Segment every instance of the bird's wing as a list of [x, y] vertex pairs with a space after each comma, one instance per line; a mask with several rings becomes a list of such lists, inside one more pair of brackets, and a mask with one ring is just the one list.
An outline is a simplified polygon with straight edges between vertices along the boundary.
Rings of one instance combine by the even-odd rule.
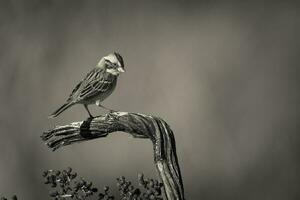
[[72, 93], [73, 93], [71, 98], [75, 101], [77, 102], [83, 100], [87, 100], [94, 97], [99, 95], [102, 93], [106, 93], [111, 87], [114, 83], [113, 79], [106, 76], [104, 70], [95, 68], [88, 74], [87, 75], [75, 88]]
[[94, 73], [95, 75], [95, 69], [91, 70], [85, 77], [85, 78], [80, 81], [75, 87], [72, 91], [67, 100], [67, 102], [70, 102], [75, 100], [76, 102], [76, 97], [79, 90], [80, 90], [81, 86], [83, 86], [84, 82], [93, 76]]
[[77, 91], [80, 87], [83, 81], [84, 80], [80, 81], [72, 91], [67, 100], [67, 102], [69, 102], [73, 101], [75, 95]]

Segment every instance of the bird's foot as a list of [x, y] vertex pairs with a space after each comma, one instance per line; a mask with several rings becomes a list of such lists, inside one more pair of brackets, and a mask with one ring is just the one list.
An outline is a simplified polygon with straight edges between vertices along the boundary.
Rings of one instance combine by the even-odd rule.
[[118, 111], [108, 108], [102, 105], [98, 102], [96, 102], [96, 105], [108, 111], [110, 112], [108, 113], [118, 112]]
[[117, 110], [109, 109], [109, 113], [120, 112]]

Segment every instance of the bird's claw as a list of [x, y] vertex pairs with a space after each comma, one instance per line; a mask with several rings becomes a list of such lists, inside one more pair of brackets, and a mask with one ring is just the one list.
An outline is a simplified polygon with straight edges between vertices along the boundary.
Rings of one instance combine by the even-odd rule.
[[115, 110], [110, 109], [109, 112], [109, 114], [116, 112], [117, 112], [119, 111]]

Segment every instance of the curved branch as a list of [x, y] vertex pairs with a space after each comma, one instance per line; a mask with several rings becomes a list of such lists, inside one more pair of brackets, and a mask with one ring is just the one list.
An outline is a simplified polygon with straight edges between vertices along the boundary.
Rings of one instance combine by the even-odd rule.
[[157, 117], [135, 113], [119, 112], [114, 112], [106, 115], [93, 118], [89, 118], [85, 121], [81, 122], [74, 122], [68, 125], [55, 127], [55, 128], [43, 133], [42, 138], [53, 151], [63, 146], [69, 145], [76, 143], [107, 136], [110, 133], [118, 131], [122, 131], [130, 134], [136, 138], [148, 138], [152, 141], [154, 150], [154, 161], [165, 189], [166, 196], [168, 200], [184, 200], [184, 190], [178, 161], [176, 151], [175, 139], [172, 131], [167, 123], [163, 120]]

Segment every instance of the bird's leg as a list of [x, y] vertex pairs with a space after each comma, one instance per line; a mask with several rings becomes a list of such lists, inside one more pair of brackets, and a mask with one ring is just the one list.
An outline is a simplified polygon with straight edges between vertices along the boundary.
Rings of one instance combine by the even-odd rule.
[[101, 105], [99, 101], [97, 101], [96, 104], [97, 106], [109, 111], [110, 113], [115, 112], [116, 112], [116, 111], [108, 108], [102, 105]]
[[84, 106], [89, 115], [90, 118], [94, 118], [93, 117], [90, 112], [87, 105], [85, 103]]
[[99, 107], [101, 107], [106, 110], [108, 110], [111, 114], [111, 112], [115, 112], [115, 110], [110, 109], [100, 104], [99, 103]]

